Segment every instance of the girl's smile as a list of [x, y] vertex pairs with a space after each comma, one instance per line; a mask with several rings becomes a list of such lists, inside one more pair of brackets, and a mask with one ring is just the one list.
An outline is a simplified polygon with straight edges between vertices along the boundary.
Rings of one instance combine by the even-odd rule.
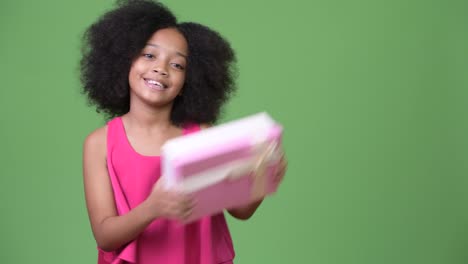
[[167, 87], [167, 85], [166, 85], [161, 82], [151, 79], [144, 78], [145, 84], [150, 88], [159, 91], [164, 91]]

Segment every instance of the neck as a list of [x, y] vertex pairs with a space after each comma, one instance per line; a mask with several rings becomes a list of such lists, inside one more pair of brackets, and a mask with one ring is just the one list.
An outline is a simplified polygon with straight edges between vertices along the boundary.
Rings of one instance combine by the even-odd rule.
[[170, 119], [171, 109], [172, 111], [172, 105], [164, 107], [158, 108], [154, 108], [148, 107], [142, 104], [131, 104], [129, 112], [124, 116], [128, 121], [137, 127], [151, 129], [151, 128], [168, 129], [173, 125]]

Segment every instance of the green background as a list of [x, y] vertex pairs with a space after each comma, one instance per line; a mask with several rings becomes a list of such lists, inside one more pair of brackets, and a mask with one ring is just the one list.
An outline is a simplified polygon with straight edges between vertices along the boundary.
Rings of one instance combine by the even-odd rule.
[[[243, 222], [228, 218], [237, 253], [236, 263], [318, 263], [322, 264], [427, 263], [454, 264], [468, 262], [468, 122], [468, 2], [452, 0], [379, 0], [241, 1], [199, 0], [195, 1], [165, 0], [167, 4], [182, 21], [197, 21], [218, 30], [232, 43], [239, 60], [239, 91], [226, 107], [221, 122], [266, 110], [285, 127], [285, 146], [290, 166], [280, 191], [264, 203], [251, 220]], [[85, 208], [81, 171], [81, 147], [85, 136], [105, 122], [80, 94], [78, 63], [80, 56], [80, 37], [86, 27], [105, 11], [113, 6], [112, 1], [2, 0], [0, 4], [0, 72], [1, 76], [0, 103], [0, 184], [1, 188], [0, 262], [8, 263], [96, 263], [96, 250]]]

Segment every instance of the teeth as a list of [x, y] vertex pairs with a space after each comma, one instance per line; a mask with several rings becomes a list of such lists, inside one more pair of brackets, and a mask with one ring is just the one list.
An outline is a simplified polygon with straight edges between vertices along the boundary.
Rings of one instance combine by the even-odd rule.
[[147, 80], [148, 83], [151, 84], [159, 86], [163, 88], [165, 88], [165, 86], [161, 83], [154, 80]]

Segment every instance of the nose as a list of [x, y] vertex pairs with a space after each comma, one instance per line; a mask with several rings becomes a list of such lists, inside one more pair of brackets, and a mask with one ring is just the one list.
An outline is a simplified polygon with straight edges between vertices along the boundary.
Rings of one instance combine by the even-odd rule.
[[156, 65], [155, 64], [152, 70], [154, 72], [164, 76], [168, 75], [168, 73], [165, 67], [164, 66], [163, 67], [160, 63]]

